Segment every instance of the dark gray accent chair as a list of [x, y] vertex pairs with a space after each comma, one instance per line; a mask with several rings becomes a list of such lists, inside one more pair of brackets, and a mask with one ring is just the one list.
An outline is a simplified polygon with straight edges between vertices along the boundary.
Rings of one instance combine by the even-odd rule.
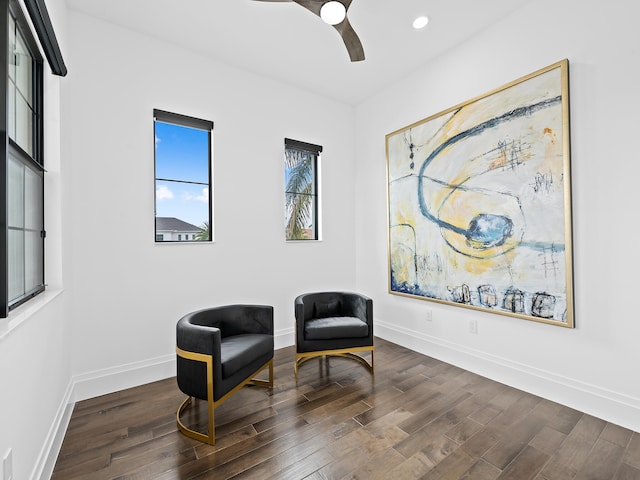
[[[269, 387], [273, 387], [273, 366], [274, 346], [273, 307], [258, 305], [229, 305], [204, 309], [187, 314], [178, 321], [176, 326], [177, 382], [180, 389], [187, 396], [178, 409], [176, 416], [179, 430], [187, 436], [214, 445], [215, 441], [214, 408], [220, 405], [239, 389], [248, 383]], [[184, 425], [180, 416], [192, 404], [192, 398], [206, 401], [208, 408], [208, 434], [199, 432]], [[255, 379], [256, 375], [268, 366], [270, 379], [266, 380]]]
[[[373, 374], [374, 366], [373, 300], [359, 293], [341, 292], [316, 292], [299, 295], [294, 302], [296, 325], [296, 354], [295, 369], [296, 379], [300, 364], [312, 358], [331, 355], [346, 356], [362, 362]], [[370, 362], [356, 352], [370, 352]]]

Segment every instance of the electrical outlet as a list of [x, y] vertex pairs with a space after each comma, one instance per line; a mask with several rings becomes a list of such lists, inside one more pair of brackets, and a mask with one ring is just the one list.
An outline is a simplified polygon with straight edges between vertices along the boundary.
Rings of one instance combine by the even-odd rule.
[[12, 451], [10, 448], [5, 454], [3, 458], [3, 480], [13, 480], [12, 463]]
[[426, 310], [425, 317], [426, 320], [428, 321], [432, 321], [433, 319], [433, 317], [432, 310], [428, 309], [430, 310]]
[[477, 334], [478, 333], [478, 329], [477, 320], [473, 319], [471, 320], [469, 320], [469, 332], [473, 334]]

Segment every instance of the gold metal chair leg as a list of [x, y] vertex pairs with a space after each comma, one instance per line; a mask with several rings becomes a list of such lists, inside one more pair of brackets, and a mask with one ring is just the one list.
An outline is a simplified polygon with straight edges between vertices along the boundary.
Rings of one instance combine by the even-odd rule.
[[[273, 387], [274, 381], [274, 370], [273, 359], [268, 363], [269, 371], [269, 379], [265, 380], [256, 378], [252, 378], [248, 383], [259, 386], [268, 387]], [[261, 369], [265, 369], [264, 365]], [[260, 369], [256, 374], [260, 372]]]
[[[176, 416], [178, 428], [184, 435], [211, 445], [215, 445], [215, 436], [214, 409], [228, 399], [234, 393], [244, 386], [248, 384], [272, 388], [274, 383], [274, 372], [273, 359], [272, 359], [262, 366], [248, 378], [216, 401], [213, 400], [213, 379], [209, 364], [207, 364], [207, 375], [212, 379], [208, 384], [208, 396], [207, 400], [208, 420], [208, 434], [204, 434], [189, 428], [185, 426], [180, 417], [185, 410], [192, 404], [192, 397], [189, 396], [182, 402], [177, 411]], [[269, 379], [265, 380], [254, 378], [267, 367], [269, 368]], [[178, 352], [184, 356], [184, 350]], [[201, 354], [192, 354], [191, 359], [195, 356]], [[209, 358], [204, 361], [210, 361], [210, 356], [204, 356]]]
[[[329, 350], [313, 352], [297, 353], [294, 364], [294, 369], [296, 381], [297, 382], [299, 366], [303, 363], [311, 359], [324, 356], [341, 356], [354, 359], [360, 362], [366, 366], [373, 375], [374, 371], [374, 346], [369, 347], [364, 347], [356, 349], [349, 349]], [[370, 362], [365, 358], [353, 352], [367, 352], [367, 351], [371, 353], [371, 360]]]
[[182, 414], [192, 403], [192, 397], [188, 396], [181, 404], [178, 409], [176, 414], [177, 424], [180, 432], [189, 437], [206, 443], [211, 445], [215, 444], [214, 415], [212, 402], [208, 402], [208, 420], [209, 426], [208, 435], [202, 433], [189, 428], [184, 425], [180, 418]]

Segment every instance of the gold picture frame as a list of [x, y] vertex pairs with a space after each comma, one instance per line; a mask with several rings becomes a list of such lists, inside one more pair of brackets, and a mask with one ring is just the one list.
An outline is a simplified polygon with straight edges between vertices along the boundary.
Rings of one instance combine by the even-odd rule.
[[568, 60], [564, 59], [478, 97], [455, 106], [386, 135], [389, 293], [572, 328], [574, 324], [573, 289]]

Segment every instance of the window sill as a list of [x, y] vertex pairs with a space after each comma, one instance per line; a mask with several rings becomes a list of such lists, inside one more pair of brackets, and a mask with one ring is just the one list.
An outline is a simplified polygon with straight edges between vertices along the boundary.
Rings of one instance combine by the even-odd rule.
[[50, 303], [64, 291], [58, 287], [57, 289], [48, 289], [22, 305], [21, 305], [10, 312], [8, 318], [0, 319], [0, 342], [10, 335], [31, 317], [36, 314]]

